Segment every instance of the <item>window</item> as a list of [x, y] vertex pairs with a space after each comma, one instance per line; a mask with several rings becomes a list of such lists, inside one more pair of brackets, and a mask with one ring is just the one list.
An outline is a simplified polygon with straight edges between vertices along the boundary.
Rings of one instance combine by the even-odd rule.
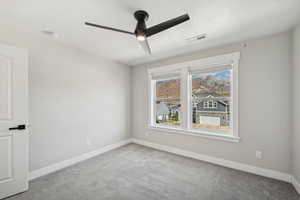
[[217, 108], [217, 103], [218, 102], [214, 101], [213, 108]]
[[[231, 130], [230, 122], [231, 116], [230, 107], [231, 101], [232, 67], [227, 65], [226, 67], [218, 68], [216, 69], [212, 68], [203, 72], [200, 71], [191, 73], [192, 81], [192, 93], [191, 91], [193, 105], [196, 105], [194, 110], [192, 110], [194, 119], [193, 120], [192, 128], [196, 130], [206, 130], [216, 132], [222, 131], [222, 133], [230, 134]], [[204, 105], [203, 107], [200, 105]]]
[[180, 90], [180, 81], [181, 81], [179, 77], [165, 78], [160, 77], [156, 80], [154, 80], [155, 88], [154, 105], [155, 103], [155, 120], [154, 124], [157, 125], [167, 126], [172, 127], [180, 127], [181, 125], [181, 113]]
[[[217, 108], [217, 102], [212, 100], [206, 101], [208, 100], [204, 100], [202, 101], [203, 103], [203, 107], [205, 108], [214, 109], [212, 108]], [[195, 101], [194, 100], [193, 105], [197, 105], [197, 101]], [[195, 96], [199, 95], [198, 94], [194, 94], [196, 95], [192, 97], [195, 98]]]
[[238, 105], [237, 96], [238, 71], [239, 53], [233, 53], [231, 54], [223, 55], [180, 64], [150, 69], [148, 69], [149, 77], [149, 124], [150, 128], [170, 131], [180, 133], [196, 135], [232, 141], [238, 141]]

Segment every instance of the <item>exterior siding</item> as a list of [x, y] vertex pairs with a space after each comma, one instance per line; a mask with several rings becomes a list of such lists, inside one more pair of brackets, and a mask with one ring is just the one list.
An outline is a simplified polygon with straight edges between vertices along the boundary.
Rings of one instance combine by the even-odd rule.
[[[230, 122], [230, 110], [228, 100], [224, 97], [212, 96], [214, 95], [208, 94], [204, 94], [200, 95], [196, 95], [194, 96], [193, 107], [193, 123], [201, 124], [200, 123], [200, 116], [215, 117], [221, 118], [220, 119], [220, 126], [229, 126]], [[216, 107], [205, 107], [205, 102], [207, 102], [210, 101], [216, 102]]]

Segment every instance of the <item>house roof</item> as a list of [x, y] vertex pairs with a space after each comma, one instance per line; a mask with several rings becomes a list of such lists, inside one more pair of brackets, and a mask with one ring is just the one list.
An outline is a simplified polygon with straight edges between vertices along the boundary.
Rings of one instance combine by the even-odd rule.
[[228, 97], [221, 96], [215, 93], [203, 93], [201, 94], [194, 94], [193, 97], [194, 95], [197, 99], [204, 100], [210, 100], [210, 99], [218, 101], [225, 105], [228, 105], [229, 102]]
[[199, 98], [206, 98], [210, 96], [216, 97], [220, 97], [221, 96], [216, 93], [198, 93], [196, 94], [192, 94], [195, 96]]

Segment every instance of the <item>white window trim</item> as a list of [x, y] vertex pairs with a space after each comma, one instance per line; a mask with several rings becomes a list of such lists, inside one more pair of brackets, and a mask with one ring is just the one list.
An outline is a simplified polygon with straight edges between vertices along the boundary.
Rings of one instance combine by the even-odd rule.
[[[170, 65], [161, 67], [153, 68], [148, 68], [148, 98], [148, 129], [166, 132], [179, 133], [196, 136], [201, 136], [207, 138], [225, 140], [223, 141], [239, 142], [240, 138], [238, 132], [238, 68], [240, 56], [240, 52], [236, 52], [228, 54], [205, 58], [198, 60]], [[220, 132], [214, 132], [202, 130], [198, 130], [192, 129], [192, 112], [191, 95], [187, 95], [191, 93], [191, 72], [196, 71], [211, 71], [211, 69], [221, 69], [228, 65], [232, 65], [232, 86], [231, 90], [232, 94], [232, 106], [230, 106], [231, 111], [232, 115], [231, 125], [232, 129], [232, 134], [230, 135], [221, 134]], [[164, 74], [174, 73], [174, 71], [178, 72], [179, 70], [181, 73], [181, 127], [170, 127], [155, 125], [154, 120], [154, 113], [155, 115], [153, 100], [154, 100], [155, 88], [154, 81], [152, 81], [152, 76]]]

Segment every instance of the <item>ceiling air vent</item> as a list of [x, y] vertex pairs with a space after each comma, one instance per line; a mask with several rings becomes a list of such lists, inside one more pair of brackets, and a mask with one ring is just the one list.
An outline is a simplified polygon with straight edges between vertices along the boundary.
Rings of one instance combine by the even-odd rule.
[[46, 35], [51, 37], [58, 38], [58, 34], [51, 30], [45, 29], [47, 30], [43, 30], [42, 33]]
[[187, 42], [189, 43], [198, 41], [202, 40], [206, 38], [206, 34], [202, 34], [192, 37], [186, 39]]

